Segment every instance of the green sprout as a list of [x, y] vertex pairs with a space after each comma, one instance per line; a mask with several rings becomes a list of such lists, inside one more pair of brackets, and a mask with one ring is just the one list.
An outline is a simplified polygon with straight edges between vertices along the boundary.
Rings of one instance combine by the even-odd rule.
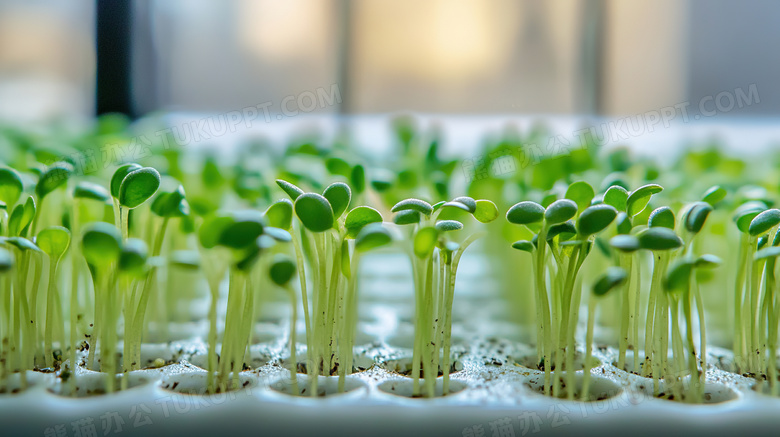
[[480, 222], [489, 223], [499, 216], [497, 208], [491, 201], [474, 199], [464, 196], [433, 206], [423, 200], [411, 198], [397, 202], [390, 211], [397, 213], [393, 221], [398, 225], [412, 225], [409, 250], [413, 271], [415, 287], [415, 335], [412, 360], [413, 396], [423, 395], [419, 380], [422, 369], [424, 383], [424, 396], [433, 397], [440, 361], [443, 373], [443, 395], [449, 394], [449, 385], [452, 309], [457, 271], [460, 259], [465, 250], [483, 234], [472, 233], [460, 242], [450, 240], [447, 234], [463, 229], [464, 225], [457, 220], [436, 220], [444, 210], [464, 211]]
[[[593, 344], [593, 336], [596, 306], [599, 299], [604, 296], [613, 289], [617, 288], [624, 284], [628, 276], [625, 270], [619, 267], [610, 267], [593, 285], [592, 290], [592, 294], [588, 304], [588, 313], [585, 350], [586, 354], [584, 362], [584, 375], [581, 393], [581, 400], [586, 401], [589, 397], [589, 390], [591, 374], [591, 364]], [[573, 391], [573, 387], [570, 386], [569, 391]]]
[[98, 343], [101, 347], [101, 370], [106, 373], [106, 392], [113, 392], [115, 388], [116, 360], [116, 336], [120, 302], [116, 288], [114, 271], [122, 250], [122, 240], [120, 231], [115, 227], [107, 223], [99, 222], [88, 225], [83, 232], [81, 247], [83, 255], [89, 265], [95, 292], [95, 317], [94, 328], [90, 341], [88, 360], [88, 367], [92, 367]]
[[47, 293], [45, 338], [44, 343], [44, 356], [47, 367], [52, 367], [53, 363], [52, 344], [53, 334], [55, 327], [55, 319], [60, 322], [57, 327], [57, 331], [60, 335], [60, 339], [59, 343], [62, 348], [65, 344], [64, 337], [64, 328], [62, 310], [62, 305], [58, 304], [60, 300], [57, 284], [57, 271], [60, 261], [70, 245], [71, 236], [70, 231], [62, 227], [50, 227], [41, 231], [36, 238], [36, 242], [39, 247], [49, 258], [49, 280]]

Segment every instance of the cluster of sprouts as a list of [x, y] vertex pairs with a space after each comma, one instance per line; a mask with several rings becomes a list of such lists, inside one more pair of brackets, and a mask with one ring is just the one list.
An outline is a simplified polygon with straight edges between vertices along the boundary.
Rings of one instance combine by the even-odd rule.
[[[104, 372], [106, 392], [126, 389], [129, 373], [143, 368], [141, 345], [166, 334], [169, 325], [189, 316], [187, 310], [202, 290], [208, 301], [206, 345], [206, 393], [238, 389], [240, 373], [246, 370], [264, 302], [279, 294], [289, 303], [290, 317], [285, 353], [294, 394], [319, 396], [321, 377], [338, 378], [338, 390], [344, 392], [348, 375], [355, 372], [354, 357], [358, 332], [361, 260], [375, 251], [402, 252], [408, 256], [414, 338], [408, 346], [414, 397], [431, 397], [450, 393], [453, 321], [457, 306], [457, 273], [464, 252], [478, 240], [474, 253], [492, 260], [482, 274], [497, 277], [501, 295], [521, 326], [530, 328], [546, 395], [589, 401], [594, 348], [605, 342], [616, 349], [614, 366], [652, 380], [655, 395], [702, 403], [710, 362], [707, 350], [708, 340], [733, 349], [732, 371], [767, 382], [772, 394], [779, 394], [777, 361], [780, 308], [776, 275], [780, 244], [776, 169], [727, 156], [713, 146], [688, 149], [664, 170], [648, 159], [634, 159], [626, 149], [601, 150], [596, 140], [563, 156], [544, 156], [536, 165], [507, 174], [491, 171], [507, 149], [522, 152], [549, 132], [539, 125], [524, 133], [511, 129], [484, 141], [485, 159], [462, 161], [456, 156], [442, 157], [438, 128], [422, 129], [414, 119], [401, 117], [393, 121], [395, 154], [388, 158], [367, 155], [344, 134], [330, 144], [318, 138], [302, 138], [279, 152], [256, 140], [238, 148], [235, 162], [156, 143], [139, 163], [120, 163], [86, 174], [72, 151], [131, 139], [131, 129], [118, 119], [99, 119], [94, 130], [63, 142], [62, 150], [52, 150], [52, 139], [14, 129], [1, 128], [0, 174], [0, 392], [8, 389], [12, 375], [18, 374], [24, 389], [28, 371], [56, 372], [65, 384], [75, 384], [84, 369]], [[585, 375], [578, 390], [576, 377], [581, 364]], [[296, 342], [303, 321], [305, 346]], [[298, 384], [298, 373], [308, 373], [307, 384]]]

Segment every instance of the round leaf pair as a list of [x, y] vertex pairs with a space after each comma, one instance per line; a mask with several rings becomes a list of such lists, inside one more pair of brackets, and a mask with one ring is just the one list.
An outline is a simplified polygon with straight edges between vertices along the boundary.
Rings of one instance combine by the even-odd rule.
[[526, 225], [538, 222], [544, 218], [545, 210], [540, 204], [530, 201], [522, 201], [512, 206], [507, 212], [506, 217], [508, 222], [519, 225]]
[[[348, 212], [345, 221], [345, 230], [346, 228], [348, 238], [356, 238], [359, 232], [367, 225], [371, 223], [378, 223], [383, 221], [381, 214], [376, 209], [366, 206], [359, 206]], [[418, 213], [417, 221], [419, 221], [419, 215]]]
[[611, 290], [616, 288], [626, 282], [627, 274], [625, 270], [619, 267], [613, 267], [608, 268], [606, 272], [594, 283], [592, 290], [595, 296], [604, 296]]
[[150, 167], [144, 167], [130, 172], [124, 178], [120, 186], [118, 199], [121, 206], [131, 209], [136, 208], [145, 202], [153, 196], [159, 188], [161, 181], [160, 174], [154, 169]]
[[348, 208], [351, 200], [351, 190], [347, 184], [341, 182], [337, 182], [330, 185], [324, 190], [323, 195], [329, 202], [333, 212], [332, 212], [334, 219], [338, 219]]
[[35, 192], [39, 199], [42, 199], [51, 192], [66, 183], [75, 170], [72, 165], [66, 162], [57, 162], [48, 167], [42, 173], [35, 188]]
[[605, 204], [598, 204], [586, 208], [580, 215], [577, 221], [577, 230], [580, 236], [584, 238], [602, 231], [617, 217], [617, 210], [612, 206]]
[[647, 184], [631, 192], [626, 201], [626, 206], [628, 215], [633, 217], [643, 211], [649, 202], [652, 195], [659, 193], [663, 191], [663, 187], [657, 184]]
[[63, 227], [53, 226], [54, 227], [49, 227], [39, 232], [36, 238], [36, 245], [55, 262], [58, 262], [62, 256], [68, 249], [70, 243], [71, 235], [69, 230]]
[[358, 234], [355, 240], [355, 248], [360, 252], [364, 252], [390, 244], [392, 241], [392, 237], [389, 231], [380, 223], [372, 223], [365, 226]]
[[23, 184], [21, 178], [17, 172], [10, 168], [0, 168], [0, 201], [5, 203], [10, 208], [14, 206], [19, 199], [23, 190]]
[[89, 264], [99, 268], [105, 268], [117, 260], [121, 252], [122, 244], [120, 232], [115, 226], [105, 222], [97, 222], [87, 226], [83, 234], [82, 241], [82, 252], [86, 260]]
[[334, 224], [334, 214], [330, 203], [325, 197], [315, 193], [304, 193], [297, 197], [294, 204], [295, 213], [306, 228], [313, 232], [323, 232], [332, 228]]
[[410, 198], [401, 201], [392, 207], [391, 212], [399, 212], [403, 211], [412, 210], [416, 211], [427, 216], [433, 212], [433, 207], [429, 203], [419, 199]]

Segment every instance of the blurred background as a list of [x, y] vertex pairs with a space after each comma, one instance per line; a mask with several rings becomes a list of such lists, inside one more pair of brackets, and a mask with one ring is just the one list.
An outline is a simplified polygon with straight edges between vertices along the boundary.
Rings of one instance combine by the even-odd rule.
[[[102, 0], [0, 0], [0, 120], [28, 120], [84, 118], [109, 109], [140, 115], [155, 111], [225, 112], [272, 101], [276, 107], [287, 97], [322, 90], [339, 93], [333, 103], [304, 109], [317, 113], [368, 114], [407, 111], [454, 114], [586, 114], [612, 116], [641, 113], [756, 84], [761, 103], [731, 110], [729, 115], [771, 116], [780, 113], [780, 25], [780, 2], [765, 0], [637, 0], [453, 0]], [[98, 69], [99, 58], [113, 63]]]

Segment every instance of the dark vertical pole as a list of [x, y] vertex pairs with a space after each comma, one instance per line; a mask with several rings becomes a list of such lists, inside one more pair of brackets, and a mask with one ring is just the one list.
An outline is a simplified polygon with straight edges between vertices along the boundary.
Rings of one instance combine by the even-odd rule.
[[337, 84], [341, 98], [341, 103], [338, 108], [340, 116], [348, 114], [352, 111], [350, 98], [351, 92], [350, 76], [352, 48], [352, 10], [351, 12], [352, 5], [349, 0], [338, 0], [338, 14], [337, 18], [338, 32], [338, 38]]
[[594, 114], [601, 115], [604, 111], [603, 65], [605, 61], [604, 47], [605, 43], [605, 27], [607, 23], [606, 8], [603, 0], [587, 0], [582, 3], [583, 8], [582, 28], [579, 65], [581, 70], [580, 83], [580, 106], [579, 110], [587, 114]]
[[96, 55], [97, 59], [96, 78], [96, 115], [112, 112], [121, 113], [133, 118], [135, 114], [132, 102], [131, 63], [131, 0], [96, 0]]

